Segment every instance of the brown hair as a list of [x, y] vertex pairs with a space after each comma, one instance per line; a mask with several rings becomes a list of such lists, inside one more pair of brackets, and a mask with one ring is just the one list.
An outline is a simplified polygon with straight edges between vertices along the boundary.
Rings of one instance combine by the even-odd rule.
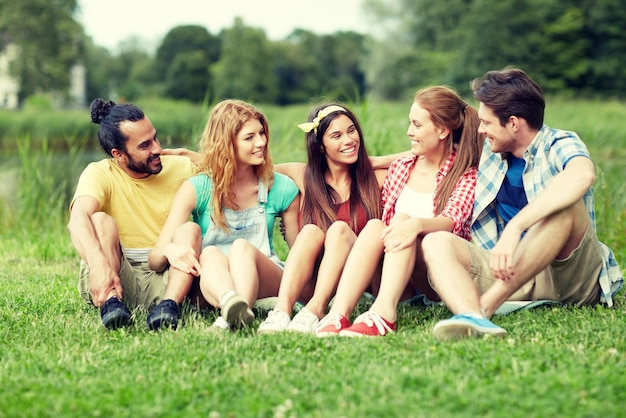
[[436, 210], [437, 214], [441, 213], [447, 203], [458, 180], [469, 168], [478, 167], [484, 139], [483, 135], [478, 134], [479, 120], [477, 110], [465, 103], [454, 90], [443, 86], [435, 86], [418, 91], [415, 96], [414, 102], [424, 109], [429, 112], [432, 122], [439, 127], [447, 127], [450, 131], [450, 135], [445, 139], [451, 149], [456, 146], [457, 152], [455, 160], [449, 172], [442, 181], [435, 194]]
[[507, 123], [510, 116], [515, 116], [525, 119], [530, 127], [537, 130], [541, 129], [544, 120], [545, 102], [541, 87], [522, 70], [511, 67], [508, 67], [500, 71], [489, 71], [483, 77], [474, 79], [471, 85], [475, 98], [493, 110], [503, 126]]

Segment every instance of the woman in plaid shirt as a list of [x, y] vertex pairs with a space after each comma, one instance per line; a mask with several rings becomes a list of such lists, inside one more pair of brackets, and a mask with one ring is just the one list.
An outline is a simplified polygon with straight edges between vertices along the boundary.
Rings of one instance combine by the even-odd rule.
[[[428, 233], [435, 231], [449, 231], [470, 241], [470, 225], [477, 171], [484, 136], [478, 134], [479, 119], [476, 110], [467, 104], [452, 90], [446, 87], [434, 86], [417, 92], [409, 114], [409, 127], [407, 133], [411, 141], [411, 156], [400, 158], [393, 162], [384, 183], [381, 198], [383, 209], [382, 219], [371, 220], [359, 236], [350, 253], [342, 274], [335, 299], [329, 313], [320, 323], [316, 330], [318, 336], [338, 335], [345, 336], [383, 336], [396, 330], [397, 304], [403, 299], [411, 298], [418, 292], [432, 299], [439, 299], [429, 285], [421, 249], [422, 238]], [[383, 256], [381, 280], [376, 300], [368, 311], [359, 316], [351, 326], [347, 319], [364, 291], [371, 282]]]

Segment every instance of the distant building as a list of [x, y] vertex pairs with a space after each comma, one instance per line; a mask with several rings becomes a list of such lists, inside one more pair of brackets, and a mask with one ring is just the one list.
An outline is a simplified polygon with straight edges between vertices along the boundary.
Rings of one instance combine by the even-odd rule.
[[[19, 104], [18, 98], [19, 84], [17, 80], [10, 74], [9, 67], [11, 61], [16, 57], [19, 52], [19, 48], [13, 44], [8, 44], [0, 53], [0, 109], [16, 109]], [[54, 92], [49, 92], [51, 100], [54, 104], [81, 108], [86, 106], [86, 70], [85, 66], [81, 64], [76, 64], [70, 70], [69, 103], [60, 103], [64, 100], [59, 100], [60, 95]]]
[[18, 96], [19, 86], [16, 80], [9, 74], [9, 64], [17, 55], [18, 48], [15, 45], [11, 44], [5, 47], [3, 51], [0, 52], [0, 108], [6, 108], [13, 109], [18, 107]]

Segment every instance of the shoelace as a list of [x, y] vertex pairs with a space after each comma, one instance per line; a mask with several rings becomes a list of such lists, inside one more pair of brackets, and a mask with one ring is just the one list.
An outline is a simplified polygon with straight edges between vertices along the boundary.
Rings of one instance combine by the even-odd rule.
[[[318, 318], [311, 312], [307, 310], [305, 311], [300, 310], [302, 314], [296, 315], [295, 319], [294, 323], [305, 326], [310, 328], [314, 324], [318, 321]], [[302, 308], [305, 309], [307, 308]]]
[[379, 335], [384, 335], [388, 332], [392, 332], [393, 331], [382, 318], [377, 314], [373, 312], [367, 311], [361, 315], [355, 322], [363, 322], [369, 327], [375, 326], [377, 328]]
[[341, 316], [338, 314], [329, 314], [319, 323], [317, 329], [322, 329], [326, 327], [331, 325], [335, 327], [336, 329], [340, 329], [341, 327]]
[[265, 322], [269, 324], [276, 324], [281, 322], [282, 315], [282, 312], [278, 310], [274, 310], [270, 311], [267, 317]]

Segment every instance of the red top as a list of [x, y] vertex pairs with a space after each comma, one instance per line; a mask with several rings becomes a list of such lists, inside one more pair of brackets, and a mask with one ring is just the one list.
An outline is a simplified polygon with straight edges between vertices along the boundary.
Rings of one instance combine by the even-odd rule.
[[[351, 218], [350, 213], [350, 201], [349, 199], [337, 205], [334, 205], [334, 209], [337, 216], [337, 221], [342, 221], [350, 225]], [[365, 209], [362, 205], [357, 205], [357, 221], [356, 230], [352, 228], [357, 236], [365, 226], [369, 219], [368, 218], [367, 213]], [[300, 229], [302, 228], [302, 211], [300, 211], [298, 215], [298, 221]]]

